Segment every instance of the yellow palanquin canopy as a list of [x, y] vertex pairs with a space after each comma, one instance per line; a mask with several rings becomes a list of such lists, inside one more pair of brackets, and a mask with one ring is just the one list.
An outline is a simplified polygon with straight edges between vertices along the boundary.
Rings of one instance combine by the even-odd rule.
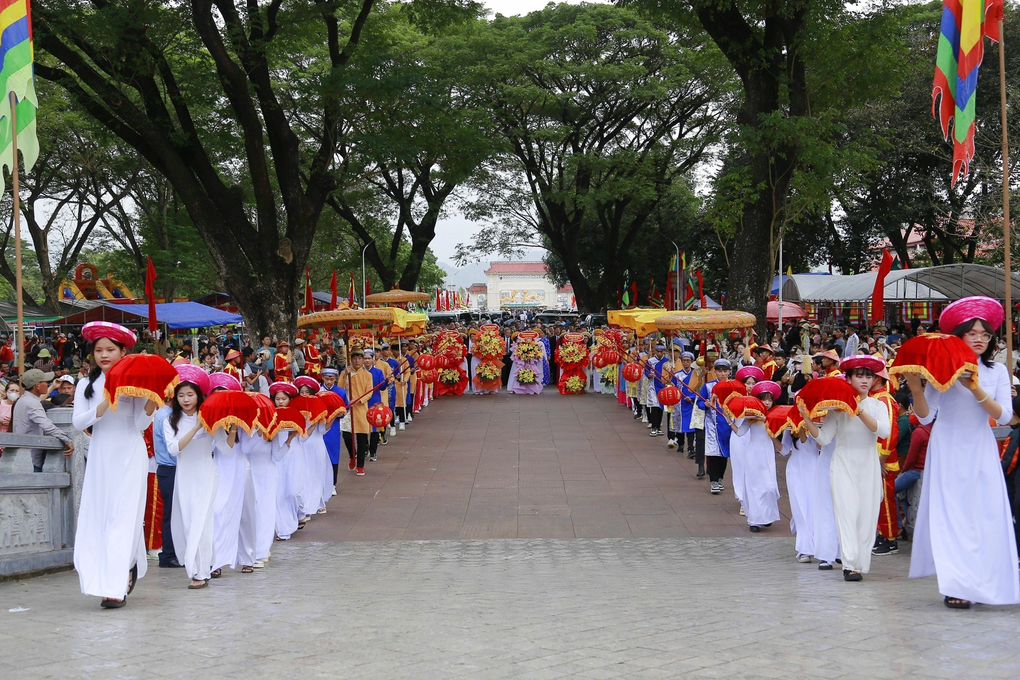
[[665, 313], [659, 312], [653, 323], [658, 330], [665, 332], [705, 331], [716, 330], [716, 331], [752, 328], [756, 322], [755, 316], [746, 312], [731, 310], [719, 310], [704, 309], [688, 311], [676, 311]]

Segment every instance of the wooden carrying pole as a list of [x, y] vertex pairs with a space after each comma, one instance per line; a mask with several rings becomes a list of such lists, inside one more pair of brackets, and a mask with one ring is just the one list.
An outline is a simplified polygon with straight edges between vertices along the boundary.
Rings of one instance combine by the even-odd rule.
[[1013, 315], [1011, 295], [1011, 254], [1010, 235], [1011, 229], [1009, 199], [1009, 159], [1007, 118], [1004, 43], [1004, 21], [1000, 18], [999, 27], [999, 59], [1000, 81], [1000, 100], [1002, 135], [1003, 195], [1003, 228], [1004, 250], [1006, 326], [1006, 362], [1010, 375], [1014, 375], [1015, 369], [1013, 362], [1013, 342], [1012, 323]]
[[16, 106], [17, 102], [13, 91], [9, 93], [11, 122], [12, 142], [13, 226], [15, 234], [15, 252], [17, 323], [15, 342], [14, 348], [17, 353], [17, 364], [19, 379], [23, 376], [25, 368], [25, 358], [26, 344], [24, 338], [23, 296], [22, 265], [20, 217], [19, 170], [17, 142]]

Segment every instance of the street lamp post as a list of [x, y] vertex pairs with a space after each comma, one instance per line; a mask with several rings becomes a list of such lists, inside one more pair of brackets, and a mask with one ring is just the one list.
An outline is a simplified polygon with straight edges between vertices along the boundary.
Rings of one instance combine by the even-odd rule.
[[366, 286], [366, 274], [365, 255], [367, 248], [375, 241], [372, 239], [367, 243], [366, 243], [362, 250], [362, 271], [363, 275], [362, 278], [362, 308], [366, 308], [367, 304], [365, 300], [366, 292], [365, 290]]

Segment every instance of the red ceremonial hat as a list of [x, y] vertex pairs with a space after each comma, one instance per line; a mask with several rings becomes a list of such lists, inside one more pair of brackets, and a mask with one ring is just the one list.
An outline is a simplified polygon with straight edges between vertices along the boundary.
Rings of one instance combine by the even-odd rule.
[[885, 370], [885, 362], [880, 358], [870, 355], [856, 355], [844, 358], [840, 364], [840, 369], [845, 373], [853, 369], [860, 367], [868, 368], [877, 375]]
[[229, 361], [235, 358], [238, 358], [242, 356], [240, 352], [236, 350], [229, 350], [226, 355], [224, 360]]
[[175, 367], [180, 379], [181, 383], [187, 382], [192, 384], [198, 388], [203, 395], [208, 395], [211, 390], [210, 379], [208, 374], [200, 367], [190, 364], [182, 364]]
[[957, 327], [973, 319], [981, 319], [987, 322], [993, 329], [997, 329], [1002, 325], [1004, 317], [1004, 310], [1002, 304], [996, 300], [982, 296], [973, 296], [960, 299], [947, 306], [942, 312], [939, 318], [939, 328], [944, 333], [951, 334]]
[[758, 382], [764, 380], [765, 375], [762, 369], [756, 366], [743, 366], [737, 371], [735, 376], [737, 380], [743, 382], [749, 377], [754, 378]]
[[269, 388], [270, 395], [274, 396], [279, 392], [283, 392], [293, 398], [298, 395], [298, 389], [292, 384], [287, 382], [279, 381], [271, 384]]
[[124, 326], [115, 323], [103, 321], [93, 321], [84, 325], [82, 329], [82, 336], [91, 343], [101, 338], [108, 338], [114, 341], [122, 344], [128, 349], [132, 348], [137, 342], [137, 338], [135, 334]]
[[214, 390], [220, 388], [230, 391], [243, 391], [242, 385], [238, 379], [228, 373], [218, 372], [209, 375], [210, 390]]
[[313, 378], [309, 376], [301, 376], [294, 379], [293, 383], [297, 388], [306, 387], [310, 388], [314, 395], [320, 391], [320, 384]]
[[781, 386], [777, 383], [773, 381], [760, 381], [752, 387], [750, 392], [752, 396], [756, 397], [765, 392], [767, 392], [772, 395], [774, 399], [778, 399], [781, 394]]
[[832, 360], [838, 364], [841, 360], [838, 354], [835, 350], [831, 349], [814, 355], [814, 357], [821, 358], [828, 358]]

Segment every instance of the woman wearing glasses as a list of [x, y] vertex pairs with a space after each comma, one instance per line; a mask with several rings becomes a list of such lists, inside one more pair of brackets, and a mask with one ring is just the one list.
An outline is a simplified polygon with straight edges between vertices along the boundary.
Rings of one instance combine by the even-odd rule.
[[919, 375], [907, 375], [915, 413], [923, 425], [933, 422], [913, 542], [910, 577], [920, 577], [937, 574], [939, 589], [948, 608], [967, 609], [974, 602], [999, 605], [1020, 604], [1020, 578], [1011, 512], [995, 439], [988, 419], [1006, 426], [1012, 417], [1011, 378], [1006, 367], [991, 360], [995, 351], [994, 336], [1004, 321], [1004, 309], [998, 301], [983, 297], [968, 297], [947, 305], [940, 317], [941, 331], [961, 337], [979, 358], [977, 375], [960, 379], [942, 394], [930, 385], [922, 389]]

